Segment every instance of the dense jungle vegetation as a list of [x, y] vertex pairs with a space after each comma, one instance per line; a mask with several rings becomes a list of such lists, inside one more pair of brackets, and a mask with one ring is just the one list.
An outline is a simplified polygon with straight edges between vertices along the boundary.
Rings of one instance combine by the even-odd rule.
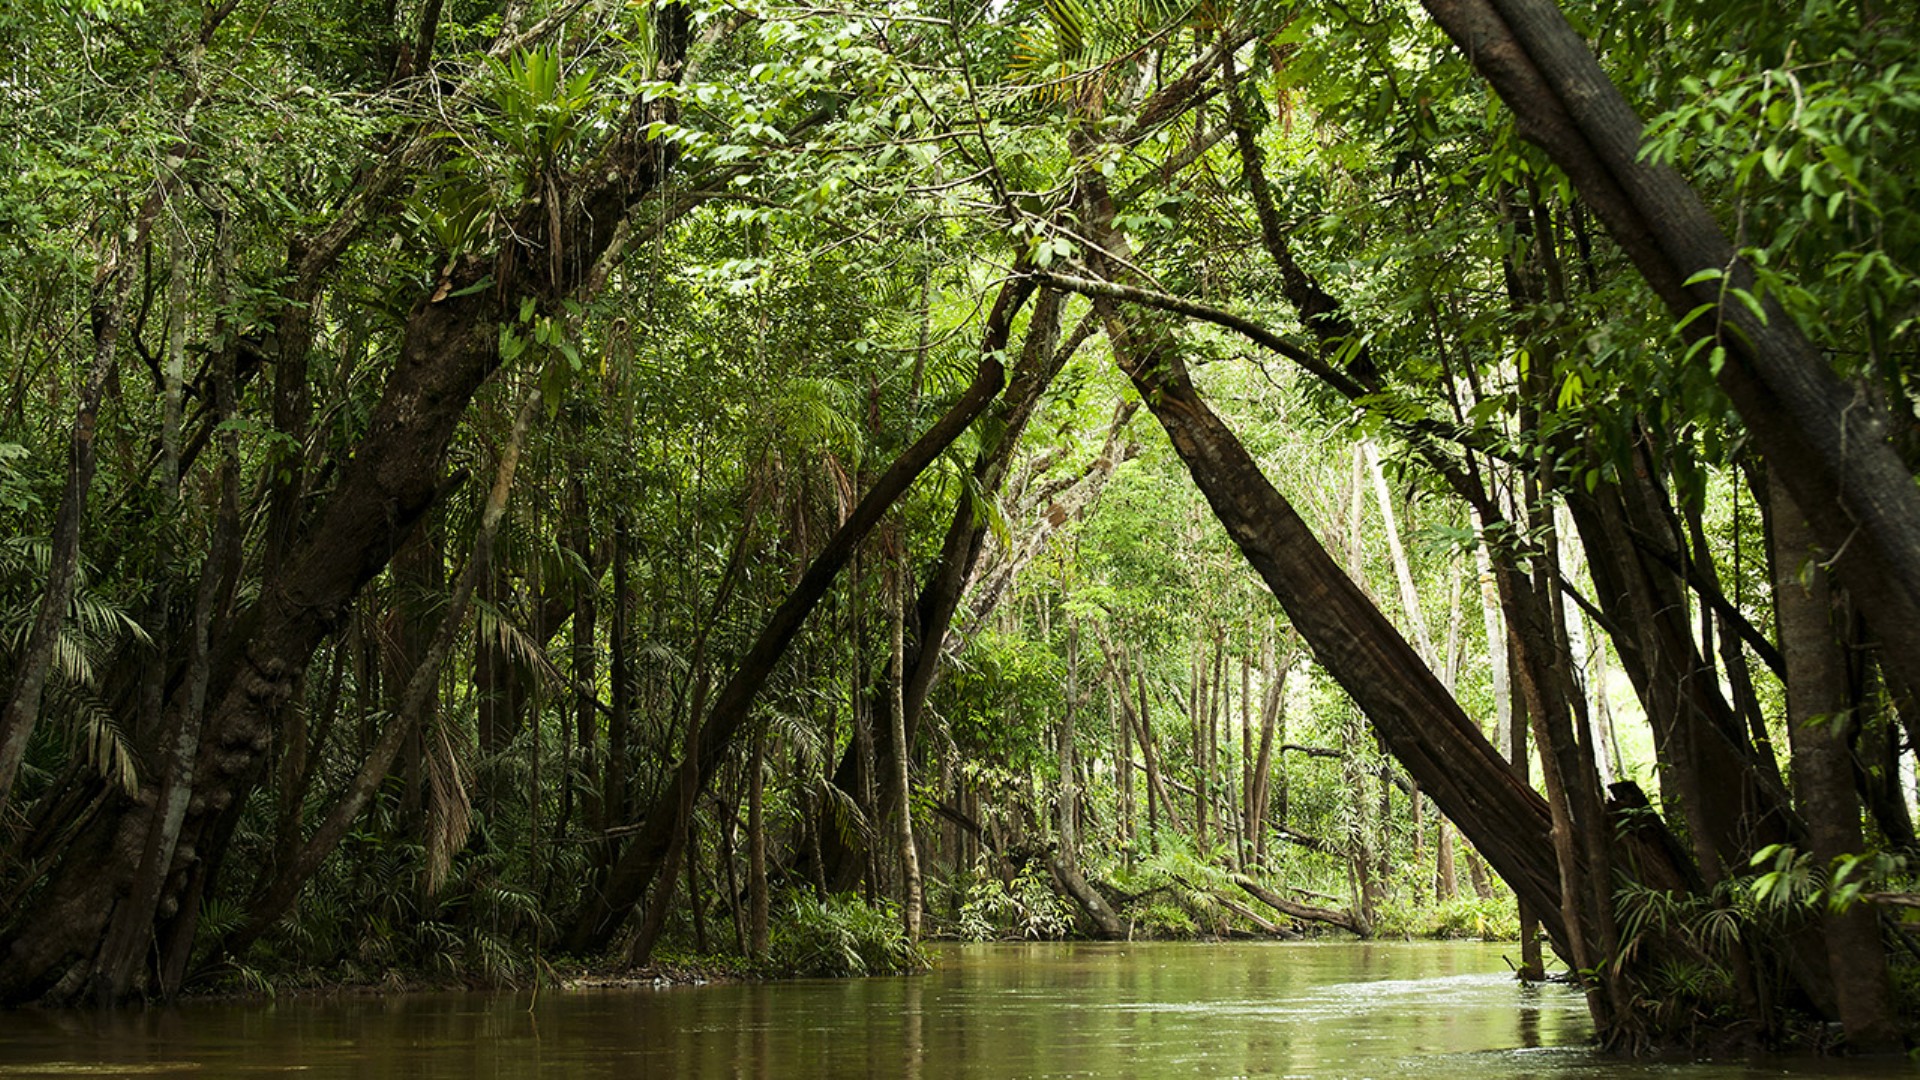
[[505, 982], [699, 956], [747, 970], [853, 973], [913, 966], [922, 937], [1504, 933], [1535, 978], [1543, 939], [1584, 988], [1600, 1038], [1619, 1047], [1724, 1039], [1894, 1048], [1912, 1034], [1920, 983], [1912, 781], [1920, 724], [1920, 435], [1914, 385], [1920, 290], [1920, 12], [1909, 0], [1301, 0], [851, 0], [845, 6], [715, 0], [17, 0], [0, 15], [0, 1004], [113, 1003], [211, 987], [418, 976]]

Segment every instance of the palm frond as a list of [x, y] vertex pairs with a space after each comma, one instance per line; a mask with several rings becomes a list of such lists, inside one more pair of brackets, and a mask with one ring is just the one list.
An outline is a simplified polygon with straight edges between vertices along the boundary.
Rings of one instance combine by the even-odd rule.
[[873, 835], [871, 824], [851, 795], [823, 778], [818, 781], [817, 789], [823, 798], [839, 838], [847, 846], [863, 846], [871, 842]]
[[138, 757], [127, 735], [101, 701], [83, 684], [63, 679], [54, 681], [47, 689], [47, 702], [50, 714], [68, 718], [67, 736], [70, 743], [97, 775], [129, 795], [137, 791], [139, 783]]
[[463, 754], [455, 744], [448, 721], [442, 719], [433, 724], [425, 745], [425, 762], [427, 777], [427, 817], [424, 883], [426, 896], [437, 894], [447, 880], [454, 854], [464, 846], [471, 832], [473, 809], [470, 793], [472, 774]]

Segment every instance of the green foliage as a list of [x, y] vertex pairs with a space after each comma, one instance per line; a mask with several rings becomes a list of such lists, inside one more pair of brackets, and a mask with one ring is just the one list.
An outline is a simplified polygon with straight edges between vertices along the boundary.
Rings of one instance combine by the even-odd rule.
[[1136, 860], [1131, 870], [1117, 869], [1113, 875], [1115, 886], [1134, 899], [1120, 906], [1120, 912], [1137, 934], [1147, 937], [1187, 938], [1224, 929], [1233, 917], [1218, 900], [1218, 896], [1239, 894], [1225, 865], [1229, 858], [1224, 850], [1197, 851], [1190, 837], [1164, 831], [1156, 836], [1152, 852]]
[[1510, 897], [1501, 896], [1485, 899], [1463, 893], [1450, 900], [1429, 904], [1397, 899], [1380, 907], [1373, 927], [1375, 935], [1385, 938], [1504, 941], [1517, 941], [1520, 934], [1517, 908]]
[[[1620, 955], [1609, 962], [1629, 967], [1637, 974], [1630, 984], [1631, 1001], [1626, 1004], [1660, 1030], [1680, 1030], [1695, 1024], [1728, 1020], [1740, 1014], [1740, 1002], [1735, 990], [1737, 967], [1745, 963], [1750, 941], [1779, 934], [1792, 925], [1795, 916], [1761, 904], [1751, 881], [1729, 880], [1708, 895], [1687, 895], [1628, 883], [1616, 895], [1616, 909], [1622, 944]], [[1782, 893], [1777, 884], [1768, 895], [1777, 899]]]
[[1184, 939], [1194, 937], [1201, 931], [1189, 907], [1182, 904], [1156, 900], [1139, 905], [1132, 913], [1134, 929], [1143, 937]]
[[823, 900], [802, 889], [782, 893], [777, 906], [780, 914], [771, 943], [771, 967], [776, 971], [814, 977], [835, 977], [906, 973], [926, 967], [930, 962], [923, 951], [906, 937], [898, 910], [890, 903], [870, 906], [854, 894], [839, 894]]
[[1828, 868], [1815, 865], [1812, 855], [1790, 845], [1776, 844], [1763, 847], [1753, 855], [1750, 866], [1759, 872], [1747, 880], [1746, 888], [1754, 903], [1765, 910], [1784, 913], [1800, 909], [1822, 909], [1842, 913], [1865, 899], [1865, 894], [1885, 892], [1911, 892], [1916, 881], [1905, 855], [1879, 851], [1837, 856]]
[[[153, 643], [149, 634], [118, 601], [95, 590], [83, 570], [77, 580], [53, 648], [44, 709], [64, 723], [46, 730], [88, 766], [89, 771], [125, 793], [137, 791], [140, 760], [121, 720], [100, 697], [102, 669], [124, 649], [150, 650]], [[16, 536], [0, 539], [0, 678], [11, 674], [24, 649], [40, 606], [41, 586], [52, 552], [44, 536]]]
[[17, 443], [0, 443], [0, 514], [6, 514], [6, 520], [16, 521], [24, 519], [42, 505], [42, 500], [27, 475], [27, 470], [21, 463], [30, 458], [30, 450]]
[[954, 933], [963, 940], [976, 941], [1013, 939], [1034, 940], [1057, 940], [1067, 936], [1073, 925], [1073, 912], [1053, 889], [1048, 871], [1036, 861], [1030, 861], [1008, 882], [982, 866], [963, 874], [955, 874], [947, 885], [961, 897]]
[[[1458, 52], [1414, 6], [1195, 5], [1171, 0], [1027, 0], [970, 11], [595, 4], [571, 9], [546, 38], [510, 41], [496, 6], [450, 5], [431, 62], [394, 82], [414, 11], [356, 2], [265, 5], [204, 36], [198, 9], [116, 0], [27, 0], [0, 13], [0, 497], [0, 676], [11, 676], [43, 585], [74, 397], [107, 283], [131, 283], [74, 593], [27, 768], [22, 821], [91, 800], [95, 777], [137, 796], [159, 735], [140, 680], [160, 664], [175, 696], [194, 657], [187, 597], [216, 583], [214, 697], [242, 677], [258, 598], [279, 596], [279, 539], [310, 536], [356, 469], [371, 425], [411, 408], [417, 354], [479, 342], [474, 394], [441, 433], [447, 490], [404, 510], [400, 555], [372, 544], [280, 708], [202, 910], [202, 941], [229, 934], [387, 727], [459, 573], [519, 395], [538, 384], [550, 408], [523, 455], [507, 519], [437, 686], [429, 763], [412, 749], [294, 910], [227, 970], [254, 987], [282, 977], [526, 981], [679, 763], [684, 734], [877, 476], [972, 380], [994, 294], [1019, 262], [1078, 273], [1091, 253], [1075, 194], [1102, 175], [1143, 280], [1307, 342], [1224, 128], [1229, 93], [1252, 110], [1290, 252], [1354, 328], [1322, 355], [1374, 387], [1355, 403], [1213, 325], [1172, 326], [1197, 386], [1336, 557], [1402, 630], [1432, 629], [1456, 699], [1483, 728], [1498, 712], [1471, 551], [1536, 561], [1553, 532], [1540, 522], [1482, 530], [1401, 436], [1421, 424], [1500, 500], [1538, 487], [1541, 509], [1640, 476], [1702, 519], [1707, 550], [1688, 552], [1757, 626], [1770, 610], [1761, 508], [1742, 495], [1752, 447], [1714, 378], [1725, 352], [1680, 347], [1678, 332], [1544, 155], [1523, 141]], [[1301, 645], [1113, 361], [1090, 303], [1070, 298], [1063, 325], [1089, 328], [1044, 395], [1000, 485], [973, 474], [1010, 428], [993, 412], [918, 480], [775, 665], [754, 715], [766, 721], [765, 818], [776, 861], [881, 842], [866, 792], [829, 783], [884, 711], [886, 579], [902, 564], [923, 588], [959, 506], [987, 525], [912, 761], [915, 822], [960, 938], [1060, 939], [1076, 922], [1040, 859], [961, 861], [936, 834], [957, 795], [1004, 851], [1059, 842], [1061, 806], [1081, 811], [1074, 855], [1138, 934], [1185, 937], [1241, 929], [1229, 866], [1340, 905], [1368, 872], [1382, 934], [1503, 938], [1518, 934], [1510, 897], [1430, 903], [1430, 833], [1416, 836], [1396, 767], [1339, 685], [1304, 657], [1287, 680], [1268, 827], [1263, 859], [1234, 846], [1266, 682]], [[1647, 154], [1692, 176], [1757, 269], [1752, 289], [1706, 271], [1699, 294], [1800, 320], [1840, 370], [1894, 404], [1910, 400], [1920, 293], [1920, 74], [1912, 25], [1844, 1], [1573, 6], [1618, 82], [1654, 115]], [[1736, 889], [1705, 898], [1628, 889], [1619, 901], [1626, 960], [1663, 950], [1641, 990], [1668, 1021], [1718, 1014], [1728, 997], [1728, 959], [1748, 937], [1912, 882], [1904, 863], [1876, 852], [1828, 866], [1770, 847]], [[765, 971], [844, 975], [920, 967], [889, 906], [782, 893]], [[622, 240], [575, 296], [527, 295], [521, 261], [579, 258], [561, 239], [608, 155], [639, 144], [669, 176], [636, 205], [592, 205], [588, 235]], [[732, 744], [695, 805], [695, 890], [714, 938], [741, 891], [746, 766]], [[1244, 26], [1253, 36], [1185, 114], [1102, 144], [1198, 55]], [[178, 326], [190, 375], [180, 490], [156, 485], [164, 349]], [[1418, 599], [1404, 603], [1354, 441], [1378, 443]], [[1137, 741], [1123, 810], [1119, 727], [1139, 696], [1170, 802], [1150, 828]], [[1624, 690], [1612, 701], [1631, 776], [1655, 770], [1649, 729]], [[232, 444], [241, 534], [233, 562], [210, 539], [229, 490], [217, 447]], [[489, 321], [422, 341], [423, 313], [463, 299]], [[659, 15], [684, 11], [697, 45], [683, 66], [666, 65]], [[217, 416], [210, 372], [234, 354], [233, 415]], [[667, 955], [689, 946], [685, 895], [669, 915]], [[998, 359], [1012, 368], [1034, 317], [1029, 301]], [[294, 287], [305, 254], [338, 243], [319, 278]], [[157, 208], [145, 248], [121, 250], [146, 206]], [[1763, 676], [1755, 697], [1777, 728], [1780, 687]], [[1195, 791], [1214, 796], [1207, 836], [1193, 836]], [[1603, 628], [1575, 618], [1594, 656], [1612, 659]], [[1566, 591], [1592, 597], [1595, 579], [1566, 564]], [[447, 824], [461, 799], [475, 805], [472, 834]]]

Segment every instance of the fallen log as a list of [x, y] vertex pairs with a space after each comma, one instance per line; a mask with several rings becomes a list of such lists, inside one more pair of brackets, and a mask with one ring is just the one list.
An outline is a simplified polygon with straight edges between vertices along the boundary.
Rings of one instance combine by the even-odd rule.
[[1271, 936], [1292, 938], [1300, 936], [1298, 932], [1266, 919], [1251, 909], [1216, 891], [1214, 898], [1222, 907], [1246, 920], [1263, 932]]
[[1261, 885], [1247, 876], [1235, 874], [1232, 879], [1241, 889], [1273, 909], [1298, 920], [1324, 923], [1344, 929], [1363, 938], [1371, 936], [1371, 928], [1364, 919], [1349, 913], [1314, 907], [1287, 899]]

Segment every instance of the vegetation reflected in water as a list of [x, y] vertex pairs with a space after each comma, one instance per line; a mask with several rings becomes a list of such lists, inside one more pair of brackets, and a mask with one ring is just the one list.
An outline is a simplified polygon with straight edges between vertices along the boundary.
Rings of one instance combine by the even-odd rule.
[[1635, 1076], [1864, 1075], [1859, 1062], [1624, 1062], [1583, 1048], [1591, 1030], [1579, 994], [1559, 986], [1520, 987], [1506, 975], [1500, 944], [1380, 942], [1204, 945], [1155, 943], [944, 946], [930, 975], [907, 977], [530, 994], [436, 994], [250, 1004], [203, 1004], [135, 1012], [27, 1012], [0, 1015], [0, 1076], [135, 1074], [232, 1075], [297, 1070], [320, 1076], [892, 1078], [1120, 1076]]

